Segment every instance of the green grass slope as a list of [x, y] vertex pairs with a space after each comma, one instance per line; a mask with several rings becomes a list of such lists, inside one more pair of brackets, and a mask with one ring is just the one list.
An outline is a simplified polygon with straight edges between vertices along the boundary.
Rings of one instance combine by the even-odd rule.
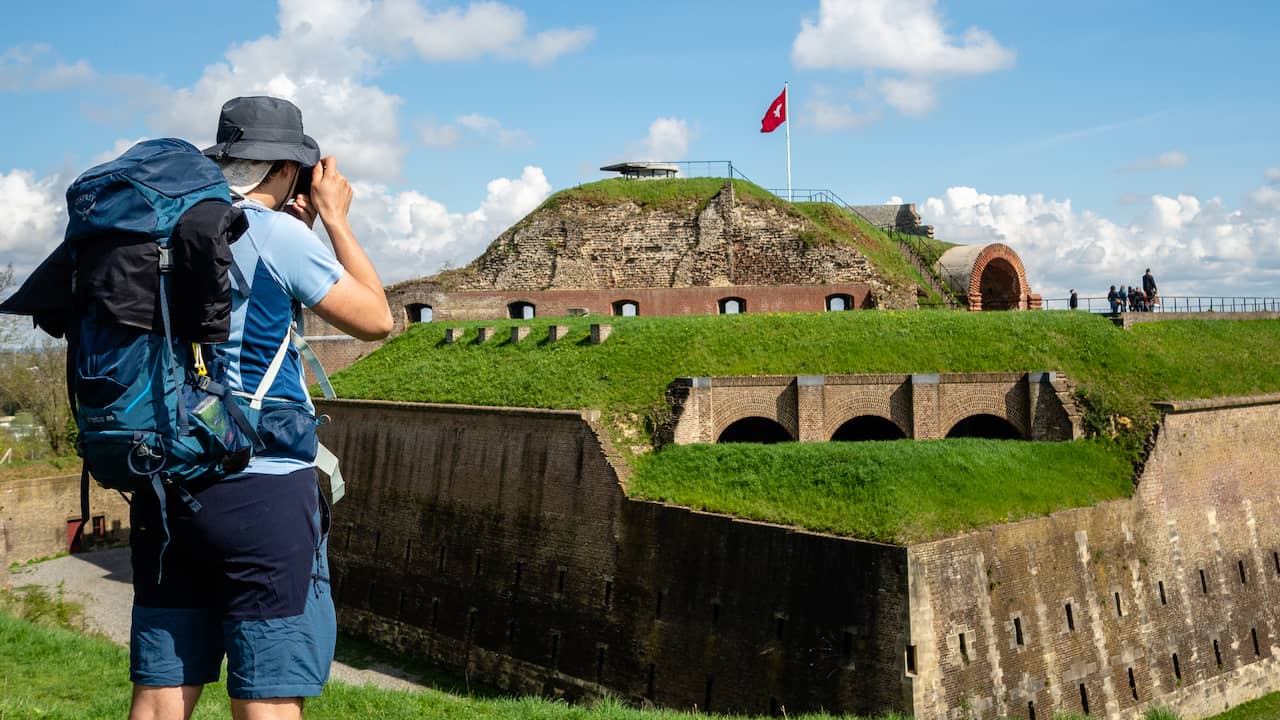
[[788, 443], [764, 449], [743, 444], [674, 446], [635, 459], [636, 471], [630, 482], [631, 496], [884, 542], [902, 544], [932, 540], [973, 529], [1126, 496], [1131, 486], [1131, 465], [1100, 442], [1040, 443], [970, 439], [860, 443]]

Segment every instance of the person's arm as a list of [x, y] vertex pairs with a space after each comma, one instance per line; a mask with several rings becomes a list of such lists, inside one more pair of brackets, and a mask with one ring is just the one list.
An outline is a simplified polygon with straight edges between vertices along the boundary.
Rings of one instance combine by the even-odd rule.
[[335, 256], [344, 269], [342, 276], [312, 309], [323, 319], [344, 332], [362, 340], [378, 340], [387, 336], [393, 328], [393, 320], [382, 284], [375, 269], [355, 237], [347, 218], [353, 193], [351, 186], [338, 170], [335, 158], [327, 157], [314, 167], [311, 192], [308, 199], [324, 224], [332, 244]]

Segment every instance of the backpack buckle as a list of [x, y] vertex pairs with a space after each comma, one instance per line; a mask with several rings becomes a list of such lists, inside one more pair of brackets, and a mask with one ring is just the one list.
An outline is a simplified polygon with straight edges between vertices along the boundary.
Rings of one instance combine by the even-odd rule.
[[169, 273], [172, 269], [173, 265], [170, 248], [165, 247], [159, 247], [159, 268], [161, 273]]

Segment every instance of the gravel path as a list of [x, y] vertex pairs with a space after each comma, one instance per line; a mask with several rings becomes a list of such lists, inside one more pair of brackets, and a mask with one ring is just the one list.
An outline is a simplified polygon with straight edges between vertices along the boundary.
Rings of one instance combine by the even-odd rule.
[[[122, 646], [128, 644], [132, 601], [131, 568], [128, 547], [108, 550], [68, 556], [14, 569], [10, 576], [11, 586], [35, 585], [43, 587], [52, 597], [61, 583], [67, 600], [83, 604], [87, 628], [102, 633]], [[415, 677], [398, 669], [382, 665], [373, 665], [367, 668], [356, 668], [336, 661], [331, 668], [331, 678], [353, 685], [371, 684], [379, 687], [401, 690], [418, 690], [424, 687]]]

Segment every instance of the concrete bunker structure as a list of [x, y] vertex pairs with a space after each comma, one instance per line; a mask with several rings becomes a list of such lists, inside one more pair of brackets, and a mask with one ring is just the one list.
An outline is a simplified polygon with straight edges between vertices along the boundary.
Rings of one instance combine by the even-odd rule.
[[945, 251], [935, 264], [935, 270], [959, 297], [966, 298], [970, 310], [1032, 310], [1041, 308], [1041, 297], [1031, 291], [1021, 259], [1013, 250], [1004, 244], [994, 243], [985, 245], [960, 245]]

